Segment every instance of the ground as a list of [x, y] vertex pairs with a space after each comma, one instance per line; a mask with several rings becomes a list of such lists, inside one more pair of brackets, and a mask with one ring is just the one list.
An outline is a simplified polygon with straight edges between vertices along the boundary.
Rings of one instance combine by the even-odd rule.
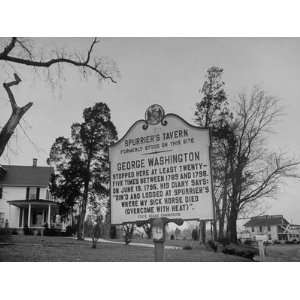
[[[74, 239], [65, 237], [44, 237], [43, 242], [39, 236], [29, 236], [13, 235], [9, 241], [0, 243], [0, 261], [129, 261], [133, 262], [138, 261], [154, 261], [154, 253], [153, 248], [120, 244], [104, 243], [98, 243], [96, 250], [91, 248], [91, 242], [85, 241], [78, 241]], [[249, 261], [240, 257], [228, 255], [221, 253], [216, 253], [212, 251], [194, 246], [192, 250], [166, 250], [166, 261]], [[170, 241], [171, 244], [180, 246], [193, 242], [179, 241]]]
[[[146, 262], [154, 260], [154, 253], [153, 248], [133, 245], [127, 246], [123, 244], [109, 243], [98, 242], [96, 250], [91, 248], [91, 242], [87, 241], [78, 241], [72, 238], [64, 237], [44, 237], [42, 241], [39, 236], [33, 236], [11, 235], [9, 239], [4, 240], [0, 238], [0, 261], [101, 261], [129, 261], [134, 262], [139, 261]], [[189, 241], [175, 240], [173, 241], [167, 241], [165, 245], [183, 247], [190, 245], [193, 250], [177, 250], [169, 249], [165, 250], [166, 261], [184, 261], [188, 262], [199, 261], [250, 261], [237, 256], [228, 255], [218, 252], [216, 253], [202, 246], [197, 242]], [[269, 245], [266, 249], [266, 261], [300, 261], [300, 245]], [[152, 244], [152, 240], [134, 240], [133, 243], [141, 243]], [[257, 256], [255, 260], [260, 260]], [[119, 240], [113, 240], [114, 243]]]
[[286, 262], [291, 261], [300, 261], [300, 245], [298, 244], [278, 244], [280, 245], [274, 244], [276, 245], [270, 245], [266, 246], [266, 261], [281, 261]]

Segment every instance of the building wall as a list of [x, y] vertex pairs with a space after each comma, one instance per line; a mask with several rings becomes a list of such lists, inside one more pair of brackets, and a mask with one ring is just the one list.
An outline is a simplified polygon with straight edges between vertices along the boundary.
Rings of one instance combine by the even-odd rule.
[[[4, 220], [6, 220], [7, 219], [9, 223], [9, 227], [19, 227], [19, 219], [20, 209], [17, 207], [13, 205], [8, 205], [10, 204], [6, 201], [15, 200], [25, 200], [26, 198], [26, 187], [13, 187], [3, 186], [2, 189], [3, 190], [2, 195], [2, 199], [0, 199], [0, 213], [4, 213]], [[46, 194], [47, 188], [42, 188], [41, 186], [40, 191], [40, 199], [46, 199]]]
[[254, 232], [252, 231], [252, 227], [247, 229], [250, 231], [252, 239], [255, 235], [264, 234], [269, 236], [270, 234], [271, 236], [271, 240], [278, 240], [278, 230], [277, 225], [271, 225], [270, 228], [270, 232], [268, 226], [260, 226], [263, 228], [261, 228], [262, 230], [260, 232], [260, 228], [259, 226], [255, 226], [254, 228]]

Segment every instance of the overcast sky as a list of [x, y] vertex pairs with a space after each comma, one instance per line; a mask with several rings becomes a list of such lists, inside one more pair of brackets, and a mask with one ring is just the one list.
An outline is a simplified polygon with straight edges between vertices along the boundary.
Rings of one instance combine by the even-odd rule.
[[[113, 59], [119, 68], [121, 75], [116, 85], [108, 81], [99, 84], [94, 76], [84, 81], [75, 67], [64, 67], [63, 76], [54, 90], [44, 77], [34, 73], [27, 68], [17, 68], [18, 73], [24, 81], [13, 89], [19, 106], [33, 100], [34, 105], [26, 114], [10, 145], [10, 149], [1, 158], [0, 163], [28, 165], [32, 163], [32, 158], [37, 156], [39, 165], [45, 165], [51, 145], [58, 136], [69, 136], [71, 123], [81, 120], [83, 109], [99, 101], [106, 102], [111, 109], [113, 120], [121, 138], [136, 119], [144, 118], [145, 108], [154, 103], [160, 103], [167, 113], [172, 112], [180, 115], [189, 122], [194, 123], [195, 104], [199, 99], [198, 89], [202, 86], [206, 70], [213, 65], [224, 68], [224, 80], [226, 84], [226, 92], [231, 103], [235, 102], [239, 92], [251, 90], [254, 85], [259, 85], [270, 94], [279, 98], [284, 108], [285, 114], [276, 126], [274, 134], [269, 136], [268, 145], [272, 150], [289, 152], [292, 157], [300, 158], [299, 118], [300, 82], [299, 68], [300, 62], [300, 39], [278, 38], [156, 38], [103, 38], [95, 50], [95, 54]], [[300, 208], [299, 201], [300, 181], [291, 179], [282, 187], [277, 199], [269, 203], [270, 208], [265, 213], [283, 214], [289, 221], [300, 223]], [[79, 49], [83, 54], [91, 39], [68, 39], [44, 39], [36, 40], [38, 45], [47, 48], [61, 45], [66, 49]], [[0, 89], [0, 127], [4, 124], [10, 113], [10, 106], [4, 89]], [[0, 81], [10, 80], [14, 70], [7, 66], [0, 74]]]

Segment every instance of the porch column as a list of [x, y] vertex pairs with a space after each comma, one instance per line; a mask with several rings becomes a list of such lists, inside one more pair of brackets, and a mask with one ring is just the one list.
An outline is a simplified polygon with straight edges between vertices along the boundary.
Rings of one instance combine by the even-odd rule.
[[51, 224], [50, 225], [51, 219], [51, 206], [49, 203], [48, 208], [48, 228], [52, 227], [50, 226]]
[[27, 221], [28, 228], [30, 228], [31, 222], [30, 224], [31, 216], [31, 204], [29, 204], [28, 211], [28, 223]]
[[24, 228], [24, 224], [25, 212], [25, 208], [26, 207], [22, 208], [22, 220], [21, 227]]

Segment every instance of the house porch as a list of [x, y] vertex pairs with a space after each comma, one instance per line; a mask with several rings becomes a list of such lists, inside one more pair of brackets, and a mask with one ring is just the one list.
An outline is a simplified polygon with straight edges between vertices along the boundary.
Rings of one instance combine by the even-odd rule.
[[45, 200], [13, 200], [7, 202], [11, 205], [18, 207], [20, 212], [19, 215], [19, 228], [25, 228], [23, 227], [34, 228], [43, 228], [47, 224], [49, 228], [54, 227], [55, 223], [55, 219], [58, 208], [58, 206], [56, 202]]

